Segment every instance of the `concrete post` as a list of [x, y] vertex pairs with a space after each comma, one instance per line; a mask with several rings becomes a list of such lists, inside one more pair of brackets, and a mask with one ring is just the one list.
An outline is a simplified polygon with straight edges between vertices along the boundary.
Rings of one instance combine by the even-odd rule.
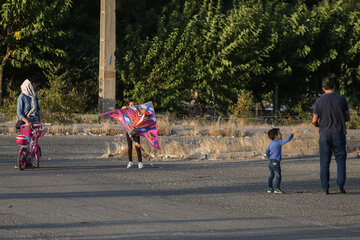
[[99, 69], [99, 100], [98, 109], [99, 113], [102, 113], [114, 110], [115, 108], [115, 99], [116, 81], [115, 58], [114, 54], [116, 46], [116, 0], [101, 0], [100, 28], [100, 46]]

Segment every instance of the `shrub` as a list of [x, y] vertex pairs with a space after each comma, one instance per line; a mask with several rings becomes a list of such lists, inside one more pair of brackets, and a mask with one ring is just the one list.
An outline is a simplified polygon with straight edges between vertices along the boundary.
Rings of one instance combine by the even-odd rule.
[[[69, 90], [68, 83], [68, 73], [66, 72], [59, 74], [58, 73], [61, 68], [57, 67], [52, 70], [54, 71], [44, 74], [49, 80], [49, 84], [48, 88], [44, 88], [37, 90], [37, 92], [40, 108], [40, 113], [41, 121], [45, 122], [56, 123], [65, 123], [72, 122], [80, 120], [73, 114], [79, 111], [78, 103], [80, 102], [81, 97], [79, 93], [73, 88]], [[16, 116], [17, 104], [17, 99], [20, 93], [20, 90], [16, 90], [8, 89], [9, 95], [4, 101], [3, 110], [8, 118], [12, 118]]]
[[360, 120], [358, 112], [359, 112], [359, 107], [355, 108], [357, 109], [350, 109], [351, 119], [350, 121], [346, 123], [347, 128], [352, 129], [360, 129]]
[[59, 74], [60, 70], [60, 67], [56, 67], [52, 72], [45, 73], [45, 75], [49, 80], [49, 87], [41, 89], [38, 92], [39, 103], [41, 110], [41, 115], [42, 121], [46, 121], [54, 123], [61, 123], [72, 122], [79, 119], [75, 119], [74, 113], [79, 112], [78, 104], [81, 98], [80, 94], [73, 88], [69, 90], [68, 83], [68, 71]]
[[9, 96], [3, 100], [3, 106], [2, 110], [6, 115], [8, 119], [14, 118], [17, 114], [17, 100], [19, 93], [18, 91], [14, 90], [8, 88], [7, 91], [9, 94]]
[[243, 89], [241, 90], [240, 90], [238, 94], [237, 102], [236, 104], [229, 107], [228, 110], [229, 114], [234, 117], [237, 118], [247, 118], [252, 116], [252, 112], [251, 112], [253, 104], [253, 96], [251, 91], [248, 91]]

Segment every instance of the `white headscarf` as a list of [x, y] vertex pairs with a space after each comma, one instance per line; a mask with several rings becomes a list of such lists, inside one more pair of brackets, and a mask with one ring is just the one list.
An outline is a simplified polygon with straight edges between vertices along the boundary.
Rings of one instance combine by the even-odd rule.
[[35, 97], [35, 93], [36, 94], [34, 89], [31, 83], [27, 78], [22, 84], [21, 87], [21, 92], [26, 95], [32, 98]]
[[31, 99], [31, 109], [27, 114], [28, 117], [35, 115], [36, 109], [36, 93], [31, 83], [27, 78], [22, 84], [21, 87], [21, 92], [26, 95], [30, 97]]

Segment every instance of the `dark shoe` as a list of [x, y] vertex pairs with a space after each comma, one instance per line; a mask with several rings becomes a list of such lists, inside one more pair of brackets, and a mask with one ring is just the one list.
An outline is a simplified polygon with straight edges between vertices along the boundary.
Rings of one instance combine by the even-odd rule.
[[269, 193], [274, 193], [274, 189], [272, 188], [270, 188], [266, 191]]
[[341, 194], [346, 194], [346, 192], [344, 188], [340, 188], [342, 189], [338, 189], [338, 193]]
[[323, 192], [324, 195], [328, 195], [329, 194], [329, 190], [328, 189], [324, 189]]
[[274, 193], [279, 194], [283, 194], [284, 192], [284, 191], [280, 189], [276, 189], [275, 188]]

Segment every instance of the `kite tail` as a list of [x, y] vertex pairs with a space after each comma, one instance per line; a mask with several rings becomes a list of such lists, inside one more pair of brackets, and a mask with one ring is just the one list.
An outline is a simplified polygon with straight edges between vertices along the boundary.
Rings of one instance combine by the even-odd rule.
[[[141, 150], [145, 157], [147, 157], [149, 162], [152, 167], [154, 167], [154, 165], [152, 161], [151, 162], [150, 154], [146, 152], [144, 148], [142, 148], [140, 144], [137, 142], [135, 140], [132, 135], [129, 134], [130, 138], [133, 142], [135, 146]], [[151, 156], [153, 157], [157, 157], [156, 155], [152, 153]]]

